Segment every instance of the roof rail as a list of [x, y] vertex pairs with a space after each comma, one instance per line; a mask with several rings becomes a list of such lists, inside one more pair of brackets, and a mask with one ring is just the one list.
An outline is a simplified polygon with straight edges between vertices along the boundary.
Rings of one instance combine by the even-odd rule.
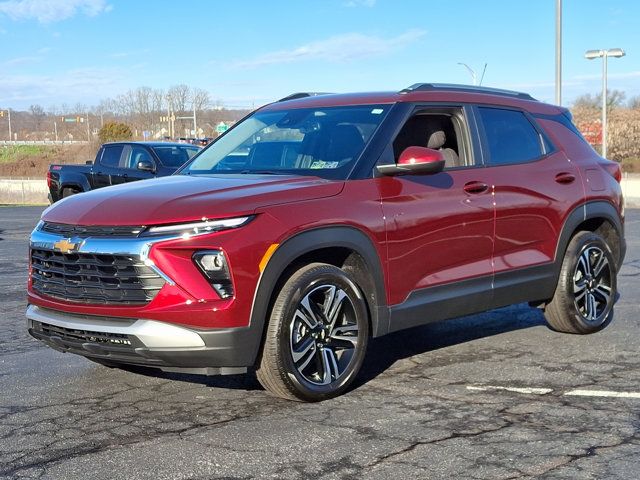
[[452, 91], [474, 93], [484, 93], [488, 94], [519, 98], [521, 99], [537, 101], [537, 100], [527, 93], [495, 88], [469, 85], [457, 84], [431, 83], [416, 83], [398, 92], [401, 94], [405, 94], [416, 91]]
[[309, 97], [330, 94], [326, 92], [297, 92], [277, 100], [278, 103], [286, 101], [299, 99]]

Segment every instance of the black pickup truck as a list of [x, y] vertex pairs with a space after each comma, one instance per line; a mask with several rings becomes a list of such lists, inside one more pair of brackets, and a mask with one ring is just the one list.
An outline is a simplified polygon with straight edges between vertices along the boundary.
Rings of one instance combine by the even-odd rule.
[[53, 203], [67, 196], [94, 189], [127, 182], [171, 175], [182, 165], [202, 149], [196, 146], [182, 143], [158, 142], [116, 142], [103, 144], [97, 153], [94, 161], [89, 161], [84, 165], [51, 165], [47, 174], [47, 182], [49, 190], [49, 201]]

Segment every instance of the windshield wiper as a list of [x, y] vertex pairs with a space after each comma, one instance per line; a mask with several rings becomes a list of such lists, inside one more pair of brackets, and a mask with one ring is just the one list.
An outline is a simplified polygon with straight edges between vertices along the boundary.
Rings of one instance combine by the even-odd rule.
[[246, 169], [248, 170], [243, 170], [238, 173], [243, 174], [248, 174], [267, 175], [282, 175], [285, 173], [266, 170], [250, 170]]

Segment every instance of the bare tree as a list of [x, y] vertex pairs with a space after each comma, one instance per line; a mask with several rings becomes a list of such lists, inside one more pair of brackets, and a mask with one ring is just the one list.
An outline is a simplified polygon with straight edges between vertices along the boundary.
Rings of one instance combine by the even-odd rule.
[[640, 95], [630, 98], [630, 99], [628, 103], [628, 107], [631, 109], [636, 110], [640, 110]]
[[176, 85], [169, 88], [167, 95], [170, 99], [174, 111], [179, 112], [183, 112], [190, 109], [188, 105], [190, 97], [190, 87], [184, 84], [179, 84], [181, 85]]
[[33, 118], [34, 123], [35, 131], [40, 131], [42, 122], [46, 116], [44, 108], [41, 105], [36, 104], [29, 106], [29, 110]]
[[[602, 102], [602, 93], [596, 95], [586, 94], [580, 96], [576, 98], [573, 104], [574, 108], [597, 109], [601, 108]], [[618, 90], [607, 90], [607, 110], [610, 111], [615, 108], [623, 106], [626, 96], [625, 92]]]
[[209, 94], [206, 90], [199, 88], [193, 88], [191, 91], [191, 97], [193, 108], [197, 111], [202, 111], [208, 108], [211, 104], [211, 99]]

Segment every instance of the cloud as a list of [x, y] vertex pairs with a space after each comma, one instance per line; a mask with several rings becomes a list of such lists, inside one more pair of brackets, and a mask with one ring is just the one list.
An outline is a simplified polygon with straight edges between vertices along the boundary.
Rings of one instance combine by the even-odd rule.
[[42, 61], [42, 57], [36, 56], [25, 56], [23, 57], [18, 57], [7, 60], [1, 63], [4, 67], [12, 67], [29, 64], [36, 63]]
[[110, 54], [109, 55], [110, 58], [118, 59], [122, 58], [143, 56], [151, 51], [148, 49], [141, 49], [139, 50], [127, 51], [121, 52], [117, 52]]
[[0, 104], [13, 104], [14, 108], [36, 102], [48, 102], [54, 99], [59, 102], [70, 102], [83, 101], [91, 104], [97, 103], [99, 99], [112, 95], [121, 89], [124, 81], [130, 72], [120, 69], [90, 68], [75, 69], [53, 75], [32, 75], [0, 74]]
[[[630, 71], [632, 72], [612, 73], [608, 73], [607, 76], [608, 79], [631, 79], [640, 77], [640, 71]], [[602, 74], [600, 73], [598, 74], [594, 74], [578, 75], [574, 76], [575, 79], [582, 80], [602, 80]]]
[[330, 37], [326, 39], [305, 44], [290, 50], [273, 51], [251, 59], [232, 63], [231, 68], [254, 68], [264, 66], [290, 63], [302, 61], [321, 60], [332, 62], [347, 62], [357, 59], [381, 56], [391, 53], [417, 41], [425, 35], [427, 31], [414, 29], [392, 38], [385, 38], [357, 33], [349, 33]]
[[347, 0], [343, 5], [347, 7], [368, 7], [370, 8], [375, 6], [376, 2], [376, 0]]
[[79, 14], [83, 14], [89, 16], [95, 16], [111, 10], [111, 6], [107, 4], [107, 0], [6, 0], [0, 2], [0, 14], [3, 14], [13, 20], [29, 20], [34, 19], [41, 23], [51, 23], [67, 19]]

